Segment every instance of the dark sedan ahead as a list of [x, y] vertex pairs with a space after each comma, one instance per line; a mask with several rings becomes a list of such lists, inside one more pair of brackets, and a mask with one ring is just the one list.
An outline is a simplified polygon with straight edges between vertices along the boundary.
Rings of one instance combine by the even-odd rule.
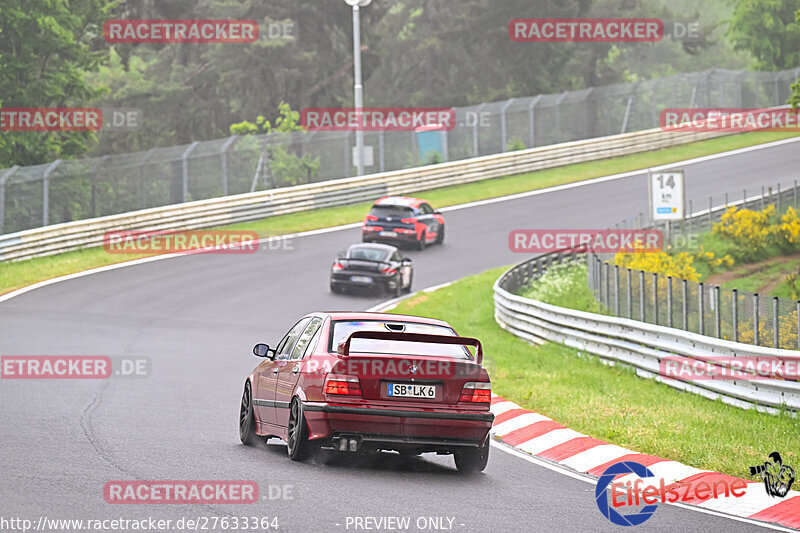
[[382, 290], [399, 297], [404, 291], [410, 293], [413, 279], [413, 266], [410, 258], [403, 257], [401, 253], [393, 246], [375, 243], [368, 244], [354, 244], [349, 247], [346, 252], [340, 253], [332, 265], [330, 277], [330, 287], [332, 292], [339, 293], [348, 288]]

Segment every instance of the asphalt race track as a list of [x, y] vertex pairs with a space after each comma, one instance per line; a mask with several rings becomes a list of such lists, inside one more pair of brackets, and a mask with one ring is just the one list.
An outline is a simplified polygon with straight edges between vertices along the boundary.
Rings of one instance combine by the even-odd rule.
[[[112, 270], [46, 286], [0, 303], [0, 355], [76, 355], [145, 356], [153, 363], [149, 378], [94, 380], [0, 380], [2, 443], [0, 460], [0, 516], [37, 518], [171, 518], [210, 516], [278, 517], [281, 531], [355, 531], [347, 517], [411, 516], [412, 527], [418, 517], [450, 517], [454, 532], [601, 531], [619, 530], [601, 515], [594, 502], [594, 486], [495, 449], [484, 474], [464, 477], [455, 470], [451, 457], [425, 456], [407, 461], [394, 454], [348, 459], [326, 456], [301, 464], [289, 461], [283, 444], [273, 440], [261, 450], [239, 444], [237, 418], [243, 382], [258, 361], [250, 352], [257, 341], [273, 344], [298, 317], [312, 310], [363, 310], [387, 298], [382, 296], [332, 295], [327, 288], [329, 266], [336, 253], [361, 238], [358, 228], [294, 238], [282, 249], [263, 250], [251, 255], [190, 255]], [[525, 259], [507, 248], [507, 236], [512, 229], [557, 228], [600, 228], [647, 210], [647, 187], [643, 172], [633, 176], [471, 207], [446, 210], [447, 232], [445, 246], [431, 246], [425, 252], [407, 251], [415, 262], [415, 290]], [[697, 210], [705, 207], [712, 192], [720, 204], [725, 190], [738, 200], [744, 187], [752, 194], [779, 181], [785, 187], [800, 177], [800, 141], [685, 165], [689, 197]], [[251, 505], [107, 505], [102, 496], [107, 480], [255, 480], [265, 500]], [[663, 504], [641, 531], [747, 531], [760, 529], [750, 524]], [[269, 500], [270, 487], [288, 488], [288, 498]]]

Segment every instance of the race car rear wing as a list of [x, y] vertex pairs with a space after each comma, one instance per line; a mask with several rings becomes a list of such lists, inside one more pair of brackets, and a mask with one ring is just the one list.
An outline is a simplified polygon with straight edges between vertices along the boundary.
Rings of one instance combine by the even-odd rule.
[[350, 349], [351, 341], [356, 338], [405, 342], [418, 342], [436, 344], [443, 344], [472, 346], [476, 348], [476, 363], [481, 365], [483, 357], [482, 343], [477, 339], [469, 337], [438, 335], [415, 333], [403, 333], [372, 331], [356, 331], [351, 334], [343, 341], [338, 345], [337, 352], [340, 357], [348, 357], [350, 353]]

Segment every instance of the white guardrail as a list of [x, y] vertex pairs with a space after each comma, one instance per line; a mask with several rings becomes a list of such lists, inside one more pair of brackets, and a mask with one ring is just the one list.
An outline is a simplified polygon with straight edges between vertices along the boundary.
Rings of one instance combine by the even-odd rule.
[[214, 227], [313, 209], [351, 204], [376, 199], [381, 196], [403, 194], [446, 186], [523, 173], [575, 163], [585, 162], [660, 149], [726, 135], [718, 132], [667, 132], [654, 129], [644, 131], [512, 152], [417, 168], [323, 182], [192, 202], [48, 226], [0, 236], [0, 261], [14, 261], [102, 245], [104, 233], [111, 230], [185, 230]]
[[520, 296], [512, 293], [527, 285], [553, 263], [576, 259], [579, 255], [569, 252], [536, 258], [516, 266], [499, 278], [494, 285], [495, 318], [499, 325], [516, 336], [537, 344], [550, 340], [598, 356], [606, 362], [619, 362], [633, 367], [640, 376], [654, 379], [675, 388], [744, 408], [755, 407], [761, 411], [774, 412], [783, 407], [792, 411], [800, 411], [800, 382], [775, 379], [743, 380], [730, 381], [707, 379], [685, 381], [663, 377], [660, 367], [662, 358], [667, 357], [691, 364], [699, 360], [714, 365], [714, 357], [778, 357], [800, 363], [800, 354], [796, 351], [770, 348], [738, 343], [629, 319], [591, 313], [564, 308]]

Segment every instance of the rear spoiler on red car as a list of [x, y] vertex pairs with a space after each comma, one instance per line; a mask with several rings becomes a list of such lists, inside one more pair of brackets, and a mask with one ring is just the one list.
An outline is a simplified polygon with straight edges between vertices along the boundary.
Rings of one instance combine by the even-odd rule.
[[403, 333], [372, 331], [357, 331], [349, 335], [346, 340], [342, 342], [338, 345], [337, 352], [340, 357], [349, 357], [351, 341], [356, 338], [393, 341], [402, 342], [419, 342], [435, 344], [441, 344], [475, 346], [476, 350], [476, 363], [481, 365], [483, 357], [482, 344], [477, 338], [413, 333]]

